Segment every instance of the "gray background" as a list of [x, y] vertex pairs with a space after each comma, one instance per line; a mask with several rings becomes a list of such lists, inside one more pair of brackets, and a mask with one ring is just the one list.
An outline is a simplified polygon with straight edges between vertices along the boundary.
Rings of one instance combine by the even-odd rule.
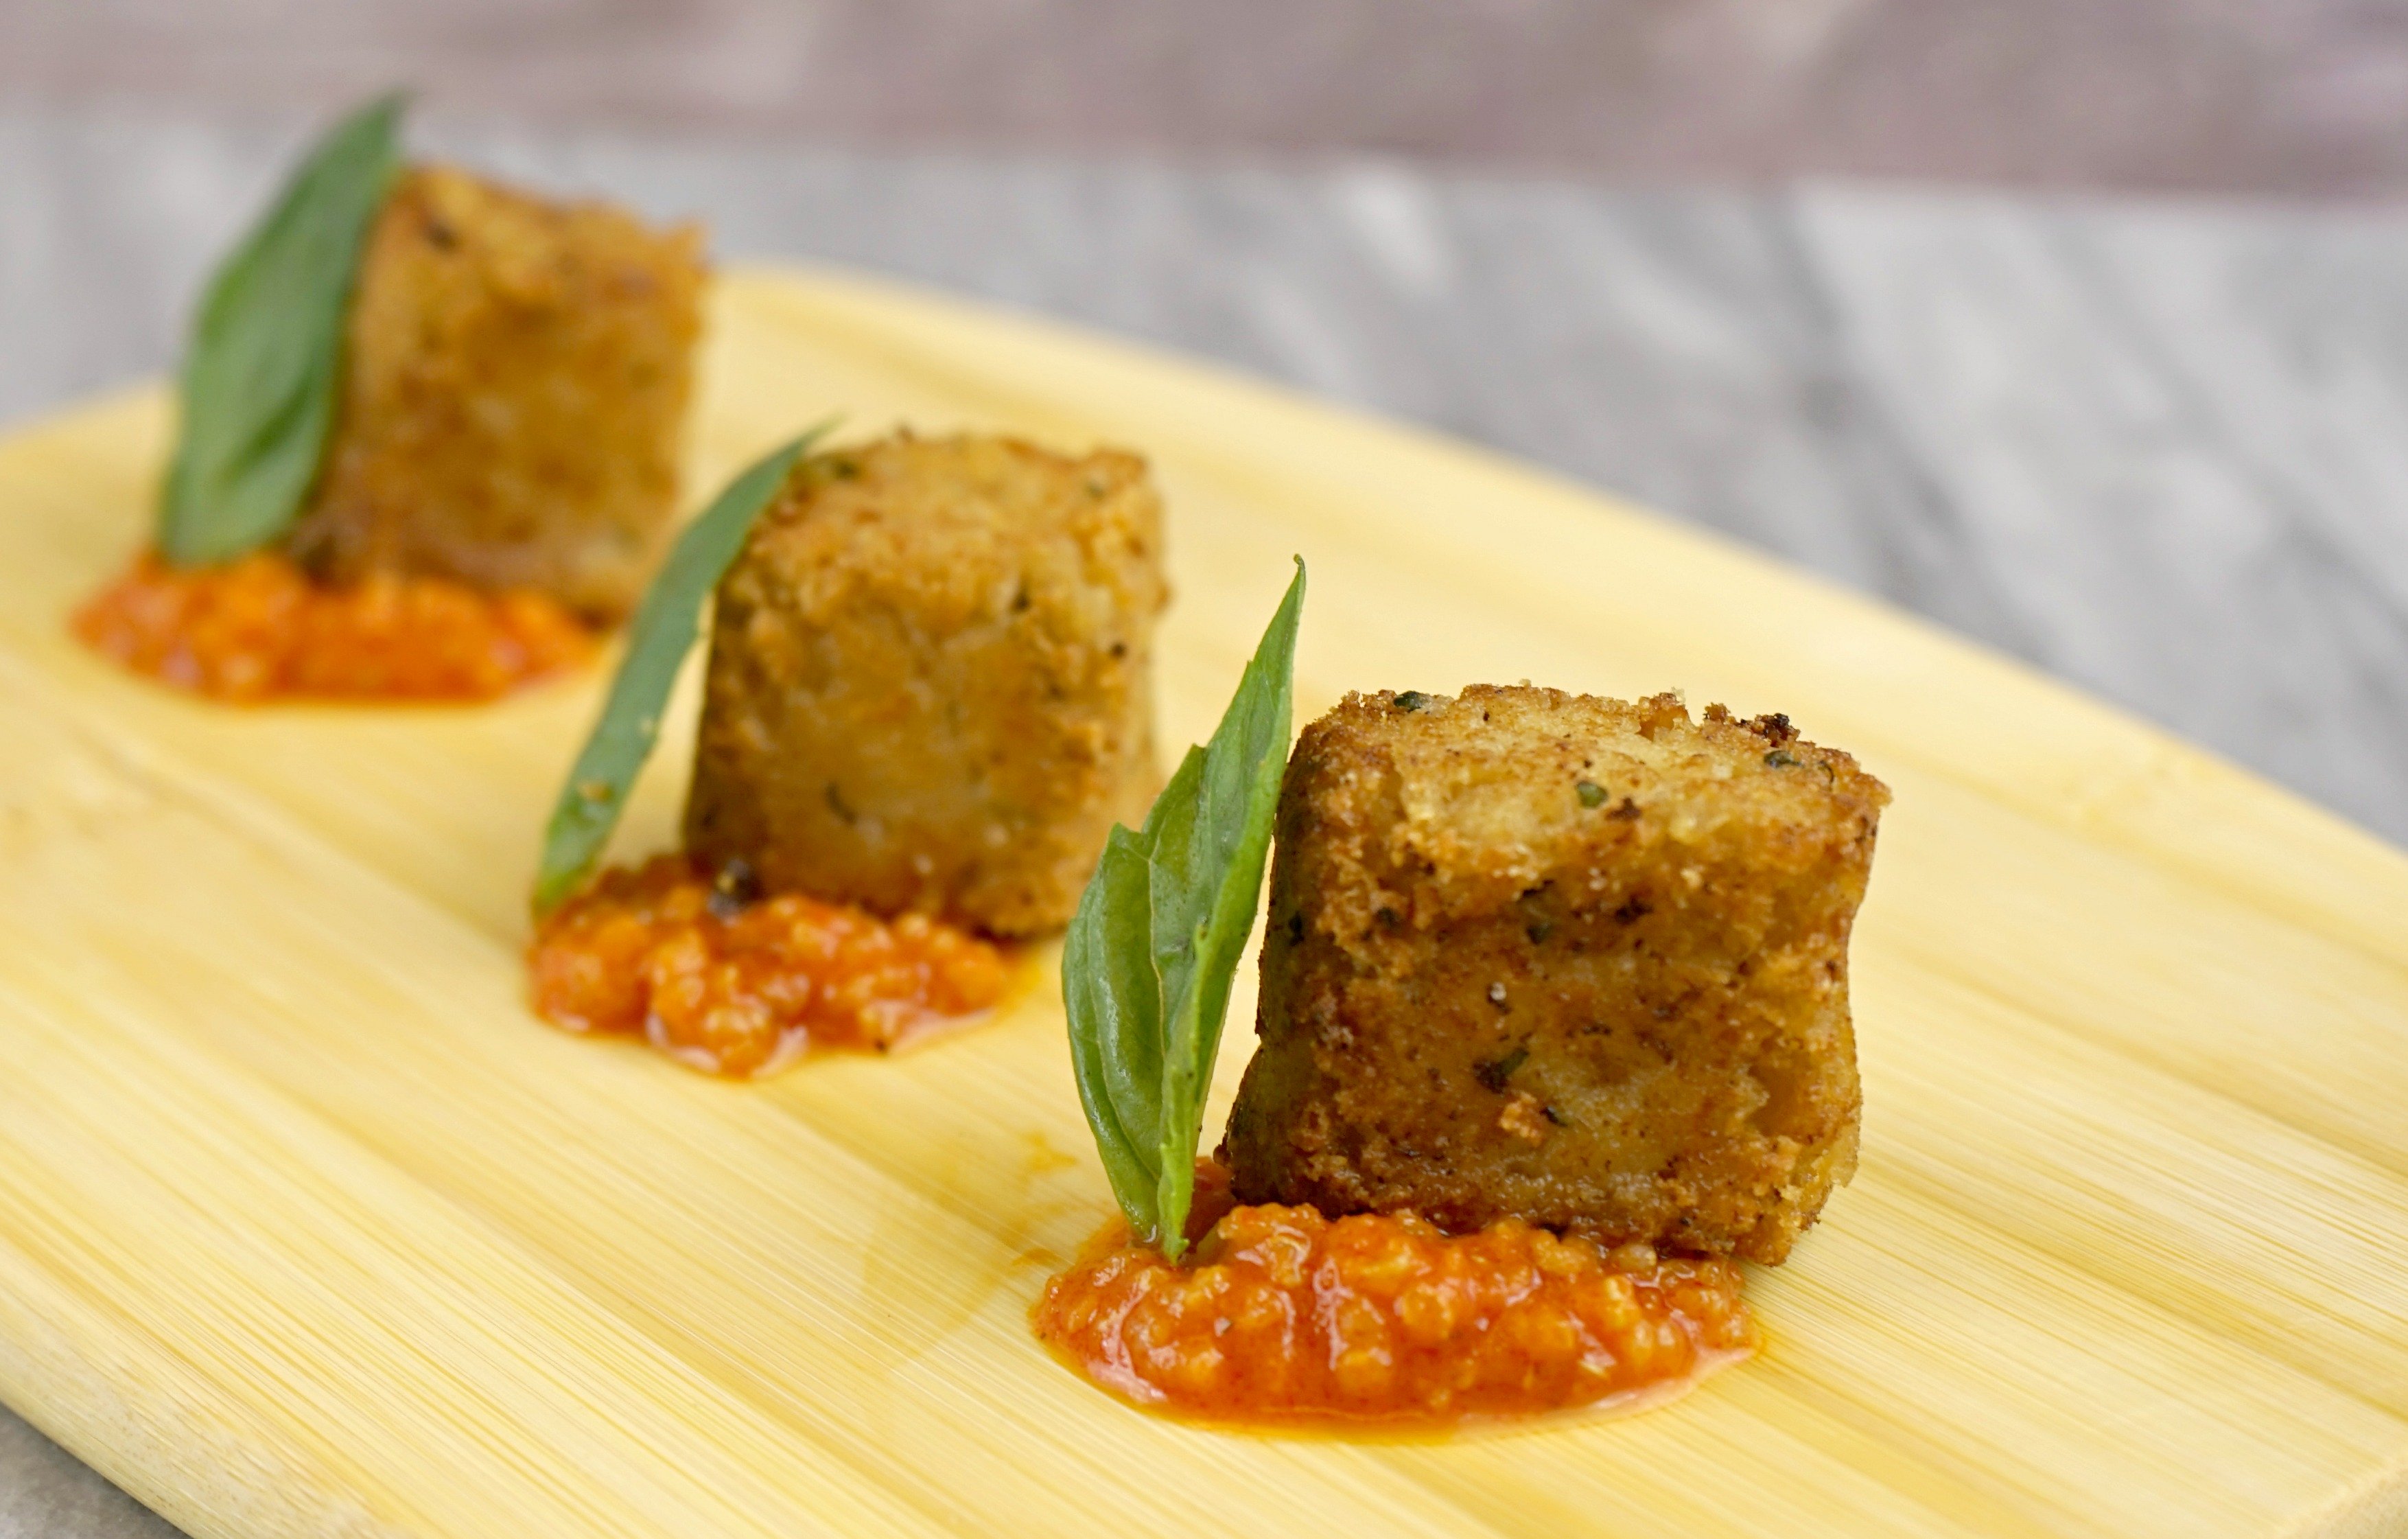
[[847, 145], [1139, 151], [1172, 158], [1367, 152], [1620, 180], [1756, 179], [1831, 172], [2040, 185], [2365, 194], [2408, 188], [2408, 9], [2393, 0], [0, 0], [0, 93], [69, 102], [283, 103], [330, 108], [398, 80], [422, 85], [431, 106], [552, 121], [779, 131]]
[[[603, 189], [659, 214], [706, 217], [724, 256], [807, 256], [871, 267], [1182, 348], [1527, 456], [1887, 597], [2194, 737], [2397, 841], [2408, 841], [2408, 9], [2369, 5], [2046, 0], [1975, 8], [1909, 0], [1286, 0], [1204, 7], [1052, 0], [778, 4], [768, 0], [386, 0], [338, 7], [280, 0], [0, 0], [0, 423], [165, 367], [205, 264], [255, 207], [318, 113], [394, 79], [425, 84], [421, 146], [551, 188]], [[165, 1527], [0, 1410], [0, 1539], [165, 1533]]]

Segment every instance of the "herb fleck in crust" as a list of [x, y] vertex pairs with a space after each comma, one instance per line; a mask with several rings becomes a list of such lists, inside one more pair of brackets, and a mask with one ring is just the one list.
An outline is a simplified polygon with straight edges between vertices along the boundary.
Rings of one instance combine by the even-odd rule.
[[1455, 698], [1414, 693], [1353, 696], [1301, 734], [1283, 784], [1257, 1025], [1260, 1045], [1239, 1094], [1224, 1148], [1240, 1201], [1312, 1202], [1327, 1214], [1412, 1208], [1457, 1231], [1506, 1216], [1694, 1252], [1778, 1262], [1856, 1165], [1859, 1100], [1847, 999], [1846, 949], [1887, 791], [1845, 754], [1806, 742], [1784, 716], [1741, 721], [1715, 705], [1696, 721], [1671, 694], [1628, 703], [1536, 688], [1473, 686]]
[[743, 858], [767, 887], [859, 903], [879, 913], [928, 912], [1005, 937], [1056, 929], [1070, 918], [1113, 821], [1139, 825], [1157, 785], [1150, 678], [1154, 622], [1168, 599], [1161, 569], [1161, 507], [1141, 458], [1112, 451], [1068, 458], [1010, 438], [974, 436], [923, 439], [905, 434], [804, 461], [720, 586], [686, 832], [689, 850], [713, 863]]
[[351, 307], [341, 404], [320, 482], [286, 548], [321, 578], [350, 583], [380, 569], [449, 577], [486, 588], [533, 587], [594, 618], [616, 618], [635, 604], [671, 537], [705, 273], [698, 228], [651, 229], [608, 204], [548, 202], [442, 166], [422, 166], [402, 177], [372, 227]]

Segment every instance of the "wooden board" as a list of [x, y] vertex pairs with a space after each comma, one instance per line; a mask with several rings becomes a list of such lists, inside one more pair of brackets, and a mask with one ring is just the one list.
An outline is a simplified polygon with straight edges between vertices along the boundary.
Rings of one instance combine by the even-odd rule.
[[[522, 906], [544, 806], [595, 701], [591, 683], [480, 711], [227, 711], [174, 698], [80, 654], [62, 619], [139, 539], [166, 421], [150, 391], [34, 427], [0, 448], [0, 1398], [195, 1535], [985, 1534], [2376, 1535], [2408, 1529], [2408, 858], [2281, 793], [1991, 655], [1705, 538], [1496, 460], [1119, 346], [852, 279], [745, 274], [723, 285], [697, 478], [837, 407], [857, 426], [978, 424], [1153, 453], [1170, 496], [1175, 583], [1161, 703], [1170, 742], [1207, 731], [1298, 551], [1314, 568], [1299, 660], [1300, 714], [1350, 689], [1520, 680], [1789, 712], [1814, 739], [1851, 748], [1897, 789], [1855, 954], [1867, 1115], [1862, 1172], [1787, 1266], [1755, 1278], [1770, 1349], [1677, 1407], [1634, 1420], [1415, 1446], [1200, 1433], [1125, 1410], [1050, 1361], [1024, 1323], [1040, 1278], [1107, 1214], [1050, 983], [1002, 1023], [898, 1060], [824, 1059], [762, 1086], [730, 1086], [538, 1025], [521, 1000]], [[645, 784], [624, 848], [665, 842], [684, 767], [672, 752]], [[1223, 1105], [1249, 1040], [1240, 1024], [1222, 1069]]]

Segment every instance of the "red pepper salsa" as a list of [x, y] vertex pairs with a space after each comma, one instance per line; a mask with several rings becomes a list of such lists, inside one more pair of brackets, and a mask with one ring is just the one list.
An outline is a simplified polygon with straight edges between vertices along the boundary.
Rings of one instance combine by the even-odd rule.
[[236, 704], [283, 700], [461, 702], [487, 700], [587, 664], [599, 649], [598, 636], [557, 600], [532, 591], [491, 593], [440, 578], [379, 574], [348, 588], [321, 585], [280, 553], [256, 552], [222, 566], [175, 568], [150, 553], [76, 611], [74, 632], [94, 650], [170, 686]]
[[1473, 1419], [1523, 1417], [1672, 1391], [1753, 1349], [1756, 1338], [1737, 1262], [1658, 1257], [1648, 1245], [1606, 1246], [1508, 1219], [1454, 1237], [1409, 1213], [1326, 1218], [1311, 1206], [1229, 1206], [1180, 1263], [1131, 1241], [1117, 1223], [1047, 1287], [1033, 1315], [1037, 1334], [1095, 1382], [1127, 1400], [1195, 1420], [1262, 1426], [1438, 1430]]
[[917, 913], [884, 921], [857, 908], [786, 894], [749, 900], [682, 855], [656, 856], [637, 870], [612, 869], [542, 921], [529, 953], [536, 1009], [567, 1030], [637, 1034], [695, 1068], [735, 1077], [770, 1073], [808, 1051], [837, 1047], [886, 1052], [912, 1035], [989, 1010], [1009, 992], [1012, 963], [998, 945]]

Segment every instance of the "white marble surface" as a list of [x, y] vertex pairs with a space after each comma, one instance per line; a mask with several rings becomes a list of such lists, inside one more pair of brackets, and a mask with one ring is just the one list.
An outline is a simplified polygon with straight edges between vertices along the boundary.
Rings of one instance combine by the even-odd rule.
[[[1751, 193], [1652, 191], [1440, 177], [1383, 164], [1274, 170], [845, 153], [765, 145], [543, 135], [438, 122], [421, 136], [428, 147], [548, 185], [599, 187], [658, 212], [707, 217], [725, 254], [808, 256], [884, 270], [1169, 344], [1527, 456], [1782, 554], [2004, 648], [2222, 751], [2395, 840], [2408, 840], [2408, 211], [2031, 198], [1808, 184]], [[298, 129], [0, 112], [0, 420], [165, 367], [204, 264], [265, 193]], [[82, 1539], [167, 1531], [0, 1411], [0, 1539]]]

